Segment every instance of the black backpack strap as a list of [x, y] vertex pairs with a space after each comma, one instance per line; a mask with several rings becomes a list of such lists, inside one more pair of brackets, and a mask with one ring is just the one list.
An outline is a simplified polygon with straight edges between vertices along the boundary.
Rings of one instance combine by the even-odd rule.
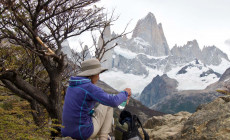
[[144, 134], [144, 138], [145, 140], [149, 140], [149, 136], [147, 132], [146, 132], [142, 126], [142, 125], [138, 117], [136, 116], [137, 121], [141, 127]]

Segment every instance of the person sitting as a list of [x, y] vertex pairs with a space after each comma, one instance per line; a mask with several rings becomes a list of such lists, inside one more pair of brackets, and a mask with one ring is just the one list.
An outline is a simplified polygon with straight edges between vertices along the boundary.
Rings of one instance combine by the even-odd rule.
[[[93, 138], [98, 135], [100, 140], [108, 140], [108, 133], [111, 132], [113, 116], [113, 107], [116, 107], [126, 100], [128, 100], [131, 95], [131, 89], [127, 88], [122, 91], [118, 94], [114, 96], [103, 91], [102, 89], [95, 85], [99, 79], [99, 74], [107, 70], [107, 69], [103, 68], [100, 63], [98, 59], [93, 58], [93, 59], [86, 60], [81, 63], [81, 72], [75, 77], [71, 77], [69, 81], [69, 86], [66, 93], [64, 102], [62, 119], [62, 123], [63, 127], [61, 130], [62, 136], [65, 137], [69, 136], [75, 139], [82, 140]], [[94, 109], [95, 105], [98, 101], [100, 104]]]

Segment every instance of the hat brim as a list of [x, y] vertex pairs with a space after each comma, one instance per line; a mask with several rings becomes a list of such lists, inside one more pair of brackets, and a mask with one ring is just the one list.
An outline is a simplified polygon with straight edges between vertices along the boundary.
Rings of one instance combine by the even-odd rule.
[[89, 70], [88, 70], [78, 73], [77, 76], [90, 76], [102, 73], [108, 70], [108, 69], [101, 67], [98, 68]]

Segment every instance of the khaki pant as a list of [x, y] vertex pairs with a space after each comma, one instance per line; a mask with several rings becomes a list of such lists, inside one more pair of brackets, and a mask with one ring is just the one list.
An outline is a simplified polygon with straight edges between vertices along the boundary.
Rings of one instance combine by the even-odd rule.
[[92, 135], [91, 134], [90, 138], [94, 138], [95, 136], [99, 136], [99, 139], [102, 140], [107, 140], [108, 138], [108, 133], [110, 133], [111, 132], [113, 116], [113, 108], [111, 107], [100, 104], [99, 104], [97, 108], [95, 110], [94, 117], [92, 117], [92, 119], [94, 127], [94, 131]]

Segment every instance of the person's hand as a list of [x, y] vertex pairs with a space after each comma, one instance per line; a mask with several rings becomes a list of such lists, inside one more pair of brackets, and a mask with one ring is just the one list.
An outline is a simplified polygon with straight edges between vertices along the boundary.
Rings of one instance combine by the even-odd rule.
[[132, 93], [131, 94], [131, 89], [129, 88], [125, 88], [124, 91], [126, 91], [128, 94], [128, 99], [130, 97]]
[[131, 89], [130, 88], [127, 88], [123, 90], [126, 91], [128, 94], [127, 103], [126, 101], [127, 105], [129, 104], [129, 100], [131, 96], [132, 92], [131, 94]]

